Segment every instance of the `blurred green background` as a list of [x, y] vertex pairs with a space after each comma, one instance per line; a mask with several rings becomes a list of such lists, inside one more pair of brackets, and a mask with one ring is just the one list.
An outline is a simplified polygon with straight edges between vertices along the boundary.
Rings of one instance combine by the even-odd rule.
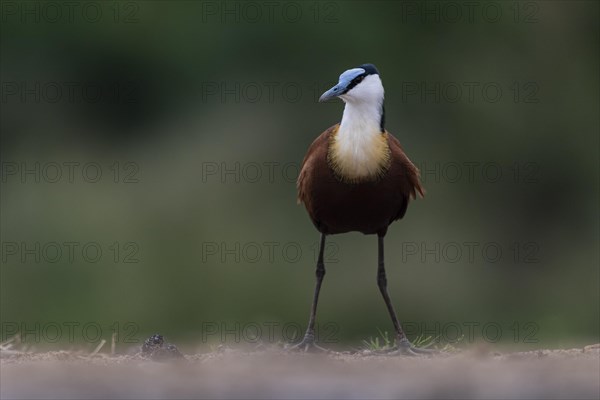
[[[302, 207], [296, 204], [295, 176], [306, 149], [317, 135], [341, 118], [342, 102], [319, 104], [316, 100], [344, 70], [370, 61], [378, 66], [386, 91], [387, 129], [400, 139], [408, 155], [421, 168], [428, 196], [412, 203], [405, 218], [391, 227], [385, 242], [389, 285], [394, 304], [411, 337], [429, 333], [450, 342], [462, 333], [464, 342], [493, 342], [524, 347], [555, 347], [598, 342], [599, 329], [599, 5], [595, 1], [503, 2], [251, 2], [153, 1], [60, 3], [3, 1], [1, 23], [1, 186], [2, 265], [0, 270], [2, 341], [23, 330], [35, 348], [90, 345], [118, 330], [121, 342], [140, 341], [155, 331], [190, 347], [254, 341], [258, 328], [261, 342], [288, 341], [305, 328], [313, 289], [317, 233]], [[392, 328], [376, 284], [376, 237], [349, 234], [329, 238], [327, 270], [318, 315], [322, 340], [357, 347], [361, 340]], [[73, 341], [67, 335], [69, 323], [75, 328]], [[56, 324], [63, 330], [56, 344]]]

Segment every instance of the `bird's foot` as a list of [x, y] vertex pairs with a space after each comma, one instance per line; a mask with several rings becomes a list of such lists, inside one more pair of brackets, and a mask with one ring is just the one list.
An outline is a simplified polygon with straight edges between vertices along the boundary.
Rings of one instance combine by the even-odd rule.
[[388, 352], [387, 355], [392, 356], [416, 356], [431, 355], [440, 354], [440, 351], [435, 349], [418, 347], [412, 344], [407, 338], [403, 338], [399, 340], [395, 350]]
[[315, 338], [314, 334], [307, 333], [301, 342], [297, 344], [291, 346], [286, 349], [289, 351], [312, 352], [329, 352], [329, 350], [324, 348], [320, 346], [315, 343]]

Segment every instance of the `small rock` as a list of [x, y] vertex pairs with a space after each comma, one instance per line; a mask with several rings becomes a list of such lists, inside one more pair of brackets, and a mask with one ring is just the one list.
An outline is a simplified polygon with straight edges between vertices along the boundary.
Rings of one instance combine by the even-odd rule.
[[142, 355], [153, 360], [157, 361], [161, 361], [169, 359], [178, 358], [183, 358], [183, 355], [174, 344], [169, 343], [165, 343], [163, 336], [159, 334], [155, 334], [145, 340], [142, 346]]

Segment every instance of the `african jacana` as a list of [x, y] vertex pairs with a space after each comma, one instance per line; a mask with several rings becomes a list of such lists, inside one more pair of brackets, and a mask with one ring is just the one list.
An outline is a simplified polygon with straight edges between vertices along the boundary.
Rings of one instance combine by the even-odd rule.
[[378, 262], [377, 283], [394, 325], [399, 353], [413, 355], [418, 352], [426, 352], [410, 343], [400, 325], [387, 291], [387, 280], [384, 265], [384, 238], [390, 224], [404, 216], [410, 199], [424, 194], [419, 178], [419, 171], [406, 155], [397, 139], [385, 130], [384, 89], [377, 68], [371, 64], [365, 64], [356, 68], [350, 69], [340, 75], [339, 82], [320, 97], [320, 102], [339, 97], [345, 104], [342, 120], [322, 133], [310, 146], [304, 159], [297, 183], [298, 201], [304, 204], [314, 225], [321, 234], [319, 255], [316, 270], [316, 286], [307, 330], [303, 339], [295, 348], [307, 350], [316, 347], [314, 329], [318, 298], [325, 271], [323, 258], [326, 236], [355, 231], [368, 235], [375, 233], [378, 237]]

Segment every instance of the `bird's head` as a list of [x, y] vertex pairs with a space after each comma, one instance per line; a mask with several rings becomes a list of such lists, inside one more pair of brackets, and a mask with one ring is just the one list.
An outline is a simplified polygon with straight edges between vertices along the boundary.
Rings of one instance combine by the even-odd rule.
[[363, 64], [358, 67], [347, 70], [340, 75], [338, 83], [334, 87], [323, 93], [319, 100], [321, 102], [337, 97], [341, 98], [344, 102], [349, 103], [373, 102], [382, 103], [384, 96], [384, 89], [377, 68], [372, 64]]

